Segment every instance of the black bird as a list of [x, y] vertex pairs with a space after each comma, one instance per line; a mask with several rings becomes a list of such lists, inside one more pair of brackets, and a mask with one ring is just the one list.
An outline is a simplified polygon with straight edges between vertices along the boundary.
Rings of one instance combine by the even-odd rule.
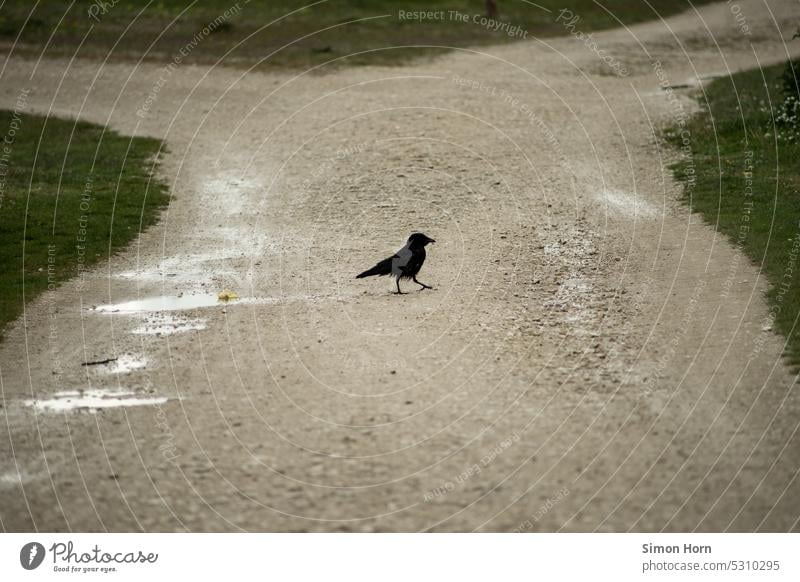
[[430, 243], [434, 243], [436, 241], [421, 233], [415, 233], [410, 235], [405, 246], [394, 255], [381, 261], [370, 269], [360, 274], [355, 278], [362, 278], [370, 276], [383, 276], [390, 275], [396, 278], [397, 294], [403, 294], [398, 283], [401, 278], [411, 279], [424, 290], [433, 288], [415, 279], [426, 258], [425, 246]]

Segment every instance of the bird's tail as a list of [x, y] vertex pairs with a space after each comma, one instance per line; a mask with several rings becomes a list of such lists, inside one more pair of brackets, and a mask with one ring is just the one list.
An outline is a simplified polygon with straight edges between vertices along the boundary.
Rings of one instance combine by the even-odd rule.
[[392, 264], [394, 257], [391, 257], [380, 262], [373, 267], [367, 270], [356, 276], [356, 278], [361, 278], [378, 275], [379, 276], [383, 276], [388, 275], [392, 273]]
[[369, 269], [363, 272], [356, 276], [356, 278], [363, 278], [377, 275], [382, 274], [380, 268], [379, 270], [379, 266], [376, 265], [376, 266]]

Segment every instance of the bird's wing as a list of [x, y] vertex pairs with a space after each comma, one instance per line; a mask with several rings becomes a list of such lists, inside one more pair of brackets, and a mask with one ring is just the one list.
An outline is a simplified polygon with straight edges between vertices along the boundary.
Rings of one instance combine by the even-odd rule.
[[395, 254], [392, 258], [391, 271], [393, 276], [401, 276], [405, 274], [407, 268], [413, 257], [413, 253], [407, 245], [406, 245]]
[[395, 277], [407, 276], [408, 267], [413, 258], [413, 253], [407, 244], [391, 257], [383, 260], [370, 269], [356, 276], [356, 278], [361, 278], [371, 276], [380, 276], [391, 275]]

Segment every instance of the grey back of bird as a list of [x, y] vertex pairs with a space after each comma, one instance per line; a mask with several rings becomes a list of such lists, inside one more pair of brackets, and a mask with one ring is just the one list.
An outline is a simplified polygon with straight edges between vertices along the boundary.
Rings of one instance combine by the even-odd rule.
[[391, 276], [398, 278], [406, 275], [406, 271], [413, 256], [413, 252], [410, 248], [410, 243], [406, 243], [392, 258], [391, 267]]

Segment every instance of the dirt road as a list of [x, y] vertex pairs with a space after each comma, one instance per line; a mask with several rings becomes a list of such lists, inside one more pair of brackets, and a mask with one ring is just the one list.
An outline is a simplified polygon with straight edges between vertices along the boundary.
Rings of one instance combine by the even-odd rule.
[[[683, 207], [667, 164], [677, 157], [659, 142], [656, 129], [692, 113], [704, 77], [785, 60], [787, 39], [797, 23], [795, 1], [738, 2], [751, 35], [724, 2], [660, 22], [583, 37], [577, 22], [564, 38], [469, 51], [402, 68], [360, 68], [329, 74], [258, 74], [222, 67], [174, 67], [10, 59], [3, 65], [0, 104], [12, 107], [20, 88], [30, 88], [29, 110], [108, 124], [120, 132], [164, 138], [169, 149], [161, 170], [174, 196], [159, 226], [143, 234], [130, 250], [30, 305], [0, 346], [3, 430], [0, 514], [3, 530], [492, 531], [799, 530], [800, 395], [781, 357], [782, 339], [768, 328], [763, 277], [731, 245]], [[395, 297], [387, 280], [354, 280], [354, 275], [395, 250], [416, 230], [436, 238], [419, 278], [436, 289]], [[214, 296], [225, 288], [239, 293], [240, 301], [220, 305]], [[85, 367], [80, 362], [117, 357], [110, 364]]]

